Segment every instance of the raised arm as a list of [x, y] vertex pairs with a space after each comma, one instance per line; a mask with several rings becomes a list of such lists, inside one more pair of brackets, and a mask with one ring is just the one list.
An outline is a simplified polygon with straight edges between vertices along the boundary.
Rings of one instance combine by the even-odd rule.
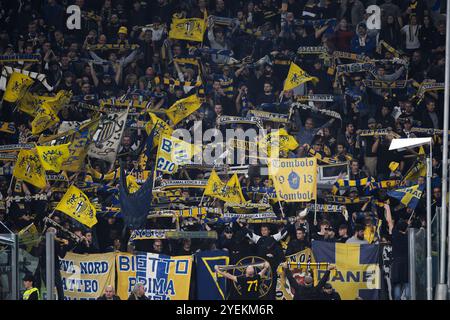
[[389, 234], [392, 234], [392, 231], [394, 227], [394, 223], [392, 217], [390, 206], [389, 204], [384, 204], [385, 213], [385, 217], [388, 224]]
[[98, 87], [99, 83], [99, 80], [97, 76], [96, 72], [94, 68], [93, 63], [91, 60], [89, 63], [91, 77], [92, 77], [94, 84], [95, 87]]
[[264, 266], [262, 270], [258, 273], [261, 276], [259, 277], [264, 277], [264, 276], [268, 270], [270, 266], [270, 264], [266, 261], [264, 264]]
[[237, 282], [237, 277], [225, 271], [220, 270], [220, 269], [218, 265], [215, 266], [215, 271], [219, 274], [223, 276], [228, 279], [233, 280], [231, 281]]

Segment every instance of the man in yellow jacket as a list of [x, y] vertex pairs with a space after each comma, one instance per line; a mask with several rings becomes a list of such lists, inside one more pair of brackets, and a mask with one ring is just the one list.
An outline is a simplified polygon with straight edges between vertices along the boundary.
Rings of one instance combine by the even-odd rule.
[[23, 295], [23, 300], [39, 300], [39, 291], [38, 289], [33, 287], [33, 285], [34, 279], [32, 275], [25, 275], [24, 279], [23, 277], [23, 282], [26, 290], [25, 291]]

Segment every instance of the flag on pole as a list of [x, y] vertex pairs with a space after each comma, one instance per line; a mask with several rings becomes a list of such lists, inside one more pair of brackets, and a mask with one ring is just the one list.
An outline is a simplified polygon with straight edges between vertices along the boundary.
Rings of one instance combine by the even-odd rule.
[[71, 185], [61, 200], [58, 204], [55, 209], [65, 213], [66, 214], [71, 217], [90, 228], [97, 223], [96, 210], [89, 200], [89, 199], [83, 192], [73, 185]]
[[167, 115], [174, 125], [178, 124], [182, 120], [200, 108], [202, 102], [198, 96], [195, 94], [186, 98], [179, 100], [172, 105], [166, 112]]
[[35, 149], [24, 150], [25, 149], [20, 151], [15, 165], [14, 167], [13, 176], [17, 178], [27, 182], [39, 188], [45, 188], [47, 183], [46, 181], [45, 170]]
[[[158, 146], [159, 143], [163, 134], [170, 135], [172, 134], [173, 130], [167, 123], [158, 117], [154, 114], [149, 112], [150, 120], [145, 126], [146, 131], [149, 136], [153, 129], [153, 146]], [[152, 151], [147, 148], [148, 152], [149, 152]]]
[[214, 169], [210, 176], [205, 189], [204, 194], [206, 196], [211, 196], [220, 199], [224, 201], [236, 203], [241, 203], [245, 202], [241, 187], [237, 174], [235, 173], [229, 181], [225, 183], [221, 181]]
[[295, 88], [301, 84], [305, 83], [309, 81], [313, 81], [314, 84], [320, 80], [316, 77], [309, 76], [308, 74], [297, 65], [295, 63], [291, 62], [287, 78], [285, 80], [283, 91], [286, 91], [291, 90]]
[[54, 111], [51, 106], [50, 106], [45, 102], [44, 102], [41, 107], [39, 107], [36, 113], [36, 117], [34, 119], [31, 124], [32, 130], [32, 135], [36, 135], [47, 129], [60, 122], [60, 120], [56, 113]]
[[10, 77], [5, 90], [4, 96], [4, 100], [8, 102], [15, 102], [23, 97], [26, 91], [34, 82], [32, 78], [24, 74], [16, 72], [13, 72]]
[[57, 172], [61, 171], [61, 167], [64, 161], [68, 159], [70, 154], [69, 151], [69, 144], [61, 144], [63, 145], [49, 146], [37, 146], [36, 149], [42, 164], [45, 170]]
[[191, 41], [202, 42], [204, 33], [206, 29], [206, 13], [204, 19], [198, 18], [190, 18], [184, 19], [176, 18], [172, 18], [172, 22], [170, 28], [169, 34], [169, 38], [173, 39], [177, 39]]
[[403, 204], [408, 207], [412, 209], [415, 209], [419, 202], [425, 187], [425, 186], [426, 185], [422, 184], [421, 185], [417, 184], [410, 187], [401, 188], [387, 192], [388, 196], [392, 197], [398, 200]]

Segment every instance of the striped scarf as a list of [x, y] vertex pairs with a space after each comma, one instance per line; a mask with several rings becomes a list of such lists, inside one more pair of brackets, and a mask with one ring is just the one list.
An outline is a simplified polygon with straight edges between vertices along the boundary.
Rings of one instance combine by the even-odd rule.
[[356, 204], [365, 203], [371, 201], [372, 197], [370, 196], [352, 198], [348, 197], [340, 196], [326, 196], [325, 199], [326, 203], [327, 202], [342, 204]]
[[184, 87], [198, 87], [202, 85], [202, 82], [200, 81], [182, 81], [171, 78], [167, 78], [165, 77], [161, 79], [160, 77], [156, 77], [154, 80], [157, 85], [161, 83], [161, 84], [166, 85]]
[[364, 187], [369, 183], [374, 183], [375, 179], [372, 177], [366, 177], [366, 178], [351, 180], [337, 179], [337, 180], [334, 184], [332, 189], [332, 193], [335, 194], [337, 193], [339, 189], [343, 188], [356, 187]]
[[139, 48], [140, 46], [136, 44], [98, 44], [94, 45], [89, 45], [85, 48], [90, 51], [94, 51], [117, 50], [134, 50]]
[[40, 62], [41, 58], [41, 54], [13, 54], [11, 55], [0, 55], [0, 63], [4, 64], [5, 63], [12, 63], [31, 62], [36, 63]]
[[368, 80], [364, 79], [363, 82], [364, 85], [369, 88], [382, 89], [396, 89], [405, 88], [407, 84], [406, 80], [389, 81], [373, 80]]
[[361, 136], [365, 137], [366, 136], [376, 136], [374, 135], [383, 136], [391, 135], [395, 138], [400, 138], [400, 135], [393, 131], [385, 128], [386, 129], [380, 129], [370, 130], [372, 129], [359, 130], [358, 135]]
[[306, 145], [305, 150], [308, 155], [314, 157], [318, 160], [326, 164], [335, 164], [344, 163], [334, 158], [323, 156], [319, 153], [318, 153], [312, 148], [308, 145]]
[[296, 96], [295, 99], [298, 102], [310, 101], [325, 102], [333, 102], [337, 100], [338, 100], [338, 96], [326, 94], [311, 94], [313, 95]]
[[25, 69], [13, 68], [9, 66], [4, 66], [2, 72], [0, 82], [0, 89], [5, 88], [6, 88], [6, 85], [8, 77], [15, 72], [18, 73], [29, 76], [29, 77], [42, 83], [46, 89], [50, 92], [54, 90], [58, 83], [57, 83], [53, 86], [52, 86], [47, 82], [46, 75], [26, 70]]

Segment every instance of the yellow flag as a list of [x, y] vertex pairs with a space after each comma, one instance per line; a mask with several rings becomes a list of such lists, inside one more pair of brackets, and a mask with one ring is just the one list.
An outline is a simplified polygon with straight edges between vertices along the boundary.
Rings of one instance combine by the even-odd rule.
[[306, 202], [317, 199], [317, 159], [313, 157], [308, 158], [287, 158], [289, 159], [274, 158], [270, 159], [268, 164], [269, 174], [273, 181], [278, 200], [289, 202]]
[[17, 178], [25, 181], [39, 188], [44, 188], [46, 185], [46, 180], [45, 171], [40, 159], [34, 148], [30, 150], [20, 150], [16, 163], [14, 167], [13, 175]]
[[315, 83], [319, 81], [319, 79], [318, 78], [309, 76], [308, 74], [297, 65], [295, 63], [291, 62], [287, 78], [285, 80], [283, 91], [287, 91], [293, 89], [301, 84], [306, 83], [304, 82], [312, 81]]
[[18, 103], [17, 105], [18, 109], [28, 114], [33, 117], [36, 117], [38, 109], [42, 104], [43, 102], [48, 101], [49, 101], [55, 97], [41, 96], [37, 95], [27, 92], [23, 97]]
[[70, 102], [72, 96], [72, 92], [69, 92], [65, 90], [61, 90], [56, 94], [57, 95], [46, 101], [47, 106], [51, 108], [53, 112], [58, 113], [62, 108], [64, 106]]
[[210, 196], [226, 201], [236, 203], [241, 203], [245, 202], [241, 187], [237, 174], [235, 173], [230, 180], [226, 183], [222, 182], [217, 174], [214, 169], [211, 174], [204, 192], [204, 196]]
[[206, 23], [205, 19], [197, 18], [191, 18], [185, 19], [173, 18], [170, 28], [169, 34], [169, 38], [174, 39], [178, 39], [182, 40], [202, 42], [204, 33], [206, 29]]
[[70, 154], [69, 153], [69, 144], [62, 144], [64, 145], [48, 146], [37, 146], [36, 149], [42, 164], [45, 170], [57, 172], [61, 171], [61, 167], [64, 161], [68, 159]]
[[139, 190], [140, 187], [136, 180], [136, 178], [132, 175], [128, 175], [126, 178], [127, 187], [130, 194], [134, 193]]
[[18, 232], [19, 242], [21, 245], [25, 245], [27, 249], [26, 250], [31, 253], [32, 248], [38, 245], [40, 240], [40, 237], [37, 229], [33, 222], [31, 224], [24, 228]]
[[32, 122], [31, 124], [32, 130], [32, 135], [36, 135], [47, 129], [60, 122], [60, 120], [56, 113], [53, 111], [52, 107], [47, 104], [47, 102], [44, 102], [41, 107], [38, 108], [36, 116]]
[[146, 131], [149, 136], [151, 132], [151, 131], [155, 129], [153, 140], [153, 144], [154, 146], [158, 146], [159, 142], [160, 141], [163, 134], [170, 135], [172, 134], [173, 130], [167, 123], [158, 117], [154, 114], [149, 112], [150, 118], [150, 120], [145, 126]]
[[178, 166], [190, 163], [193, 156], [202, 150], [200, 146], [196, 146], [174, 137], [165, 134], [162, 135], [157, 154], [156, 161], [156, 170], [171, 174], [178, 172]]
[[427, 172], [426, 164], [424, 160], [419, 160], [415, 163], [414, 163], [412, 167], [408, 170], [403, 179], [403, 181], [417, 181], [420, 176], [426, 176]]
[[10, 102], [15, 102], [23, 97], [26, 91], [34, 82], [34, 80], [28, 76], [21, 73], [13, 72], [10, 77], [5, 90], [4, 96], [4, 100]]
[[97, 128], [99, 123], [98, 119], [94, 119], [87, 123], [83, 124], [78, 128], [66, 136], [66, 142], [71, 142], [69, 146], [69, 151], [70, 155], [68, 159], [64, 161], [62, 165], [61, 170], [72, 172], [76, 172], [80, 171], [83, 167], [85, 162], [85, 158], [87, 154], [87, 147], [92, 140], [93, 135]]
[[61, 200], [58, 204], [55, 209], [61, 211], [85, 225], [90, 228], [97, 223], [96, 210], [94, 206], [90, 203], [89, 199], [83, 192], [73, 185], [71, 185]]
[[55, 96], [41, 96], [37, 95], [27, 92], [23, 97], [17, 104], [18, 109], [34, 117], [38, 114], [38, 110], [43, 104], [45, 101], [47, 107], [52, 109], [54, 113], [58, 113], [64, 105], [66, 105], [70, 100], [72, 96], [72, 93], [64, 90], [60, 90]]
[[199, 97], [195, 94], [180, 100], [174, 103], [166, 112], [167, 115], [174, 125], [178, 124], [182, 120], [200, 108], [201, 104]]
[[263, 147], [262, 151], [267, 150], [268, 157], [276, 157], [280, 156], [276, 154], [272, 154], [272, 150], [276, 150], [276, 148], [279, 148], [279, 151], [285, 153], [297, 149], [299, 145], [297, 141], [294, 136], [288, 134], [285, 128], [283, 128], [272, 132], [267, 135], [265, 141], [260, 142]]

